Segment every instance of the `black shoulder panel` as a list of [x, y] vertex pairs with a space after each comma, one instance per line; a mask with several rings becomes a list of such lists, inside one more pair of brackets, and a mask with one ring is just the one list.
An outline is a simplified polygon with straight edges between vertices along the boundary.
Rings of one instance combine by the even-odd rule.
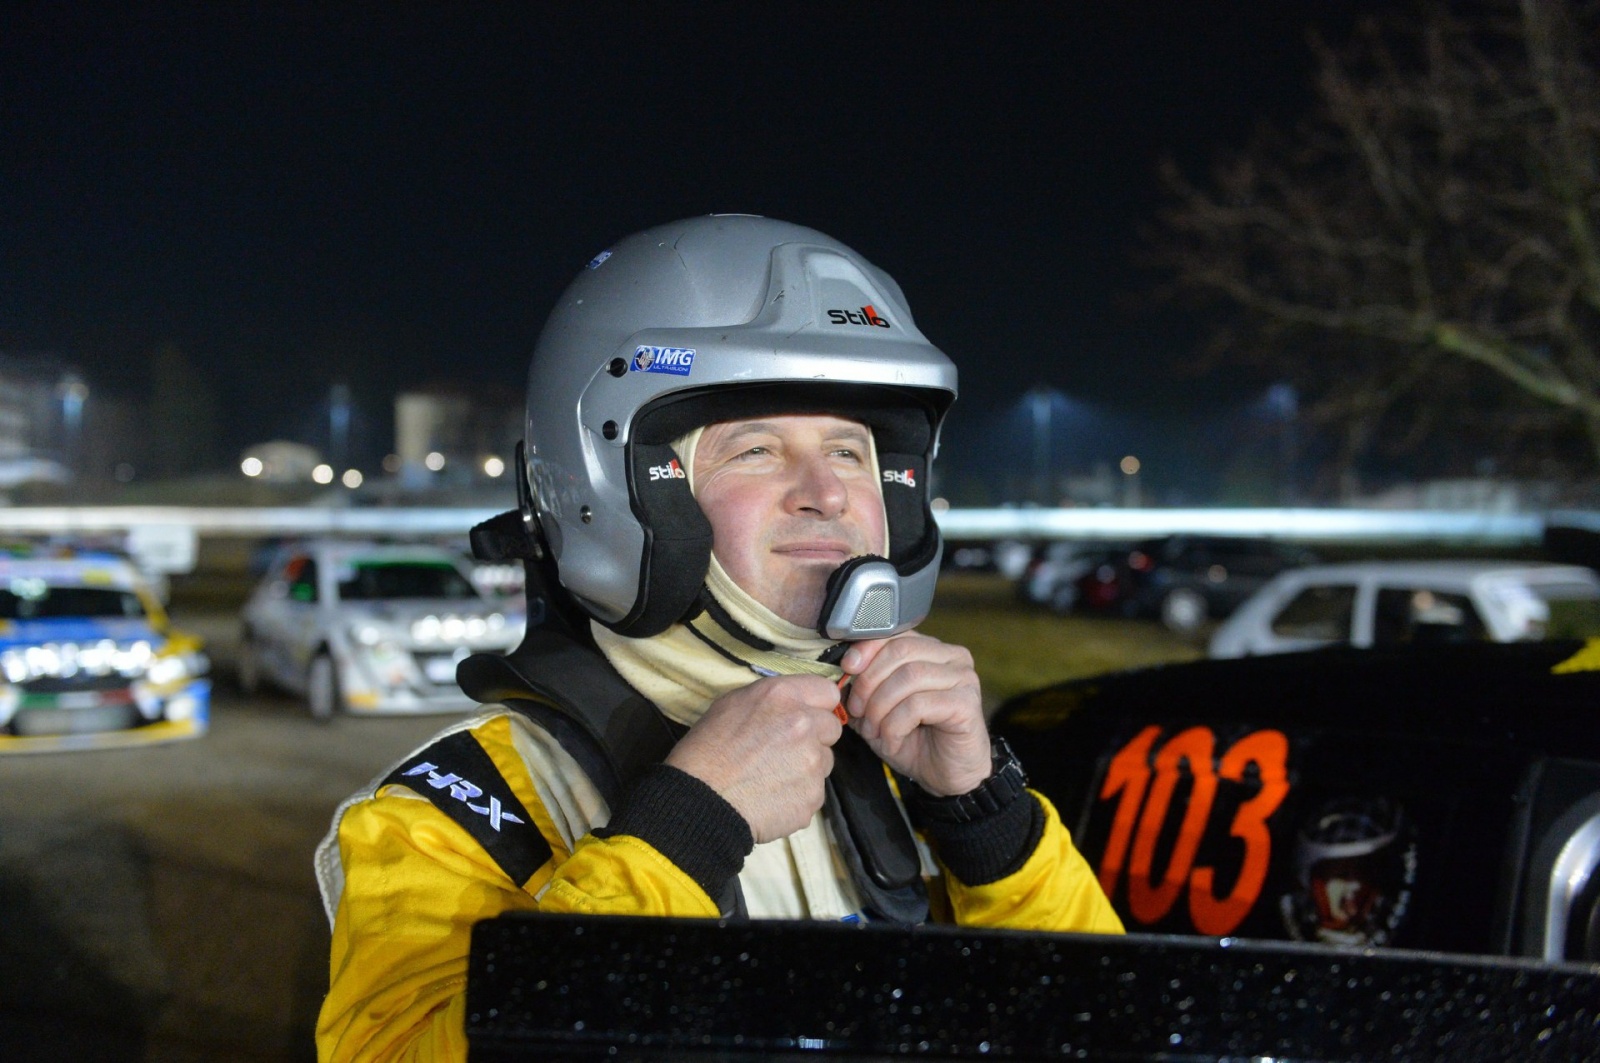
[[406, 760], [383, 780], [380, 785], [402, 784], [427, 799], [470, 834], [491, 855], [509, 878], [521, 888], [552, 856], [551, 847], [481, 745], [469, 731], [462, 731], [447, 735]]
[[[522, 644], [509, 655], [482, 653], [466, 658], [458, 668], [457, 681], [469, 696], [483, 703], [498, 702], [524, 713], [551, 732], [582, 766], [614, 809], [628, 786], [646, 768], [663, 759], [681, 735], [677, 727], [622, 679], [598, 650], [584, 646], [557, 631], [530, 627]], [[552, 726], [554, 711], [566, 715], [570, 726]], [[539, 701], [552, 705], [552, 713], [532, 709]]]

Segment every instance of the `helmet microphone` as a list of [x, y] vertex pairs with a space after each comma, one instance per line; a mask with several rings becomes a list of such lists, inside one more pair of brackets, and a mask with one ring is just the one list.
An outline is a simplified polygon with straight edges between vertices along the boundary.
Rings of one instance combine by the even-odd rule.
[[921, 616], [905, 617], [902, 609], [901, 578], [889, 560], [877, 555], [865, 555], [848, 560], [830, 575], [818, 624], [819, 632], [839, 642], [886, 637], [908, 629], [921, 620]]

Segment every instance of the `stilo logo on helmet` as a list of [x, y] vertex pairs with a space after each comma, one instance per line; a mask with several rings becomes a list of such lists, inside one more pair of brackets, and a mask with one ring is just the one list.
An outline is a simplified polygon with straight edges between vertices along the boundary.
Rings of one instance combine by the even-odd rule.
[[892, 328], [888, 321], [879, 315], [872, 304], [868, 304], [855, 311], [835, 309], [830, 309], [826, 311], [830, 321], [834, 324], [870, 325], [885, 328]]

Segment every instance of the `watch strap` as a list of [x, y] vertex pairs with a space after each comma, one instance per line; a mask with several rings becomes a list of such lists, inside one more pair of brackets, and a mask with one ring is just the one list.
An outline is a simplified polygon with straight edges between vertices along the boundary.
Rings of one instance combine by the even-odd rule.
[[932, 796], [911, 780], [906, 788], [906, 803], [914, 821], [926, 824], [964, 824], [984, 819], [1001, 812], [1022, 796], [1026, 789], [1026, 775], [1021, 763], [1003, 737], [991, 738], [991, 774], [986, 780], [967, 793], [947, 796]]

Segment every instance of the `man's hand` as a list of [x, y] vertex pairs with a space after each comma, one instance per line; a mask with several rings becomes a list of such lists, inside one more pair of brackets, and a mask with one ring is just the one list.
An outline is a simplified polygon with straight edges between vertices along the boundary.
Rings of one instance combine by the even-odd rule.
[[832, 747], [843, 731], [832, 711], [840, 696], [834, 683], [819, 676], [766, 677], [714, 700], [704, 715], [666, 757], [664, 762], [701, 779], [734, 807], [748, 823], [757, 844], [785, 837], [806, 826], [825, 800], [825, 781], [833, 766]]
[[891, 638], [858, 642], [846, 653], [841, 663], [846, 673], [855, 676], [845, 707], [856, 730], [884, 761], [936, 797], [967, 793], [987, 779], [992, 771], [989, 735], [982, 711], [981, 690], [969, 651], [911, 631]]

